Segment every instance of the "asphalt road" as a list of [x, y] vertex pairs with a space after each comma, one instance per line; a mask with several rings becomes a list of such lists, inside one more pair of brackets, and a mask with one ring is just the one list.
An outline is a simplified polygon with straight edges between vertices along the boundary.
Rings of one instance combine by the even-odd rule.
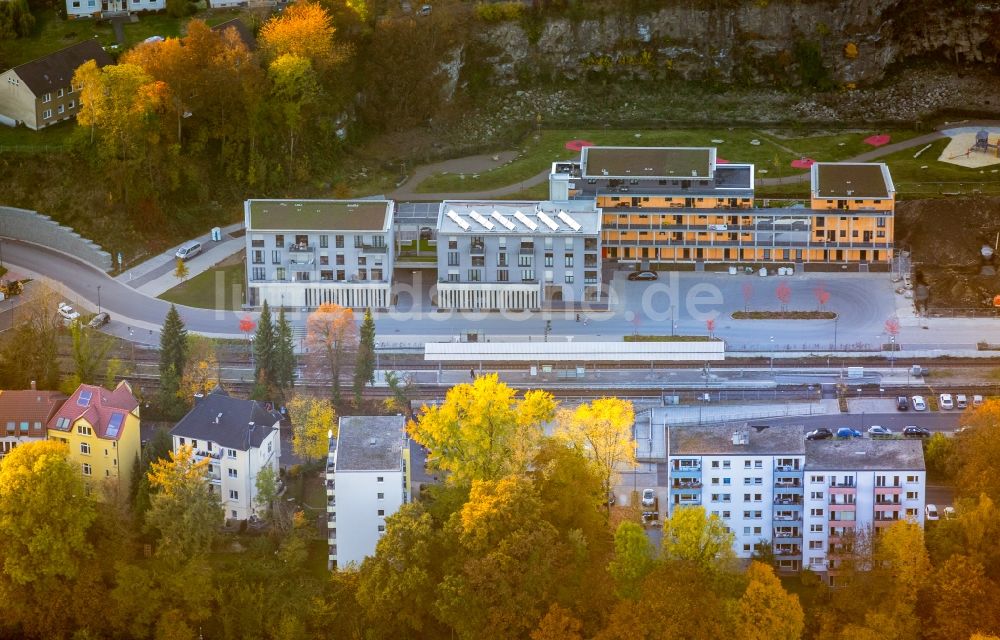
[[943, 412], [925, 412], [901, 411], [894, 413], [860, 413], [813, 416], [804, 416], [796, 418], [782, 418], [766, 420], [771, 424], [801, 424], [807, 430], [823, 427], [834, 429], [841, 427], [850, 427], [865, 432], [871, 425], [878, 425], [889, 428], [895, 433], [900, 432], [903, 427], [912, 425], [926, 428], [933, 432], [951, 432], [958, 428], [962, 411]]

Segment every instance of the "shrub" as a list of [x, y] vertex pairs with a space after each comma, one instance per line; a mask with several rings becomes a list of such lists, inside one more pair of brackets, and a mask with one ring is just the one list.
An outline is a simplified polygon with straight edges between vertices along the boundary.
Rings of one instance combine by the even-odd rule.
[[475, 16], [482, 21], [492, 23], [506, 21], [518, 20], [524, 12], [525, 6], [521, 2], [480, 2], [475, 5]]

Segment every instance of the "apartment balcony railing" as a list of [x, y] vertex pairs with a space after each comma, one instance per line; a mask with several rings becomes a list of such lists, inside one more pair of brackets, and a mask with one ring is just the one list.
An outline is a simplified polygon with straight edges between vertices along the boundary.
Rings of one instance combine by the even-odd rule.
[[362, 253], [377, 254], [387, 254], [387, 245], [364, 245], [360, 248]]
[[680, 480], [673, 483], [671, 488], [678, 489], [699, 489], [703, 487], [703, 483], [698, 480]]
[[801, 489], [803, 485], [800, 481], [793, 481], [779, 479], [775, 481], [774, 486], [779, 489], [792, 488]]
[[288, 245], [288, 249], [289, 253], [294, 254], [298, 254], [307, 253], [311, 254], [315, 252], [315, 246], [307, 244], [297, 244], [293, 243]]
[[774, 504], [783, 505], [802, 505], [802, 498], [799, 496], [776, 496], [774, 500]]
[[688, 471], [695, 472], [701, 472], [701, 465], [697, 463], [691, 464], [678, 464], [676, 461], [672, 466], [672, 471], [684, 472]]

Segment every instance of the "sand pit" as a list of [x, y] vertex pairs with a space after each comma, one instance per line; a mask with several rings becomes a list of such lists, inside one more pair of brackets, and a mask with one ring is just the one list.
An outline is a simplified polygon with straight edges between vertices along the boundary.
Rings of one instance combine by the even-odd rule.
[[946, 146], [938, 160], [969, 168], [977, 168], [1000, 164], [1000, 158], [997, 153], [997, 146], [1000, 142], [1000, 129], [988, 128], [990, 145], [994, 145], [985, 151], [979, 150], [970, 150], [975, 146], [977, 130], [965, 129], [947, 130], [943, 132], [951, 137], [950, 143]]

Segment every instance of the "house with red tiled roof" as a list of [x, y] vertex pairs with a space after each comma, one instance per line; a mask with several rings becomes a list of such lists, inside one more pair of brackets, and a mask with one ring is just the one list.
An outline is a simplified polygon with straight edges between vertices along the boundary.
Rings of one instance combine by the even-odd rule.
[[29, 442], [47, 439], [47, 424], [66, 399], [65, 395], [57, 391], [36, 390], [33, 383], [31, 390], [0, 390], [0, 460], [16, 446]]
[[110, 391], [100, 386], [81, 384], [48, 422], [48, 438], [66, 443], [69, 448], [70, 460], [78, 465], [84, 479], [93, 482], [104, 482], [120, 492], [128, 492], [134, 462], [140, 451], [140, 427], [139, 404], [127, 382], [122, 380], [115, 389]]

